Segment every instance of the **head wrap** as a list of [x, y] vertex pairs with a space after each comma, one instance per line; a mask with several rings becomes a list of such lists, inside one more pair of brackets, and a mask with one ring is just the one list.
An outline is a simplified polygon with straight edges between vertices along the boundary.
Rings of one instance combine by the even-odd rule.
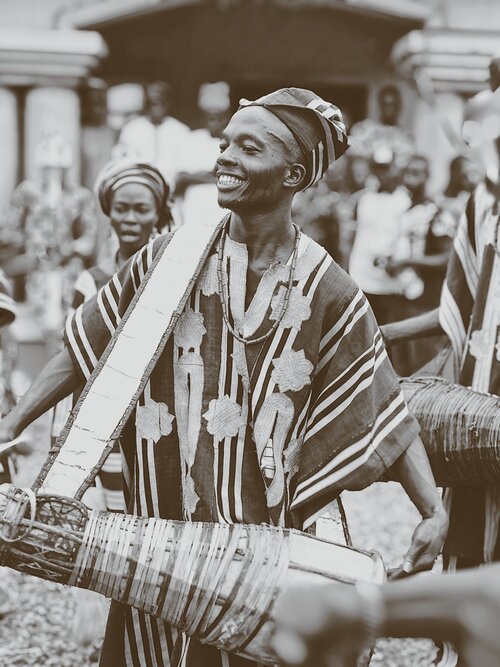
[[254, 101], [244, 99], [240, 100], [240, 108], [251, 106], [261, 106], [272, 112], [276, 116], [288, 127], [296, 140], [304, 155], [306, 171], [306, 178], [302, 190], [317, 183], [325, 172], [348, 148], [348, 139], [340, 108], [322, 99], [311, 91], [299, 88], [283, 88], [262, 97]]
[[145, 185], [153, 194], [157, 207], [159, 215], [162, 216], [169, 211], [168, 203], [169, 193], [169, 187], [159, 170], [152, 165], [144, 162], [137, 162], [126, 158], [111, 162], [104, 166], [97, 178], [94, 189], [104, 215], [110, 216], [113, 195], [119, 187], [131, 183]]

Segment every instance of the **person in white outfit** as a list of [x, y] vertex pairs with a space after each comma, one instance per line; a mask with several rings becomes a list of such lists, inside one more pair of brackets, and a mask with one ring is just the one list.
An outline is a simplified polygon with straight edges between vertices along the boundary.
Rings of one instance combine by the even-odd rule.
[[120, 134], [118, 144], [128, 157], [152, 164], [158, 168], [167, 182], [173, 183], [179, 169], [190, 131], [187, 126], [169, 114], [171, 87], [164, 82], [158, 81], [145, 86], [145, 115], [133, 119], [124, 125]]
[[183, 198], [181, 207], [183, 224], [193, 224], [202, 218], [212, 220], [216, 223], [223, 217], [224, 211], [217, 203], [217, 190], [214, 169], [217, 158], [220, 152], [220, 142], [223, 131], [229, 119], [230, 99], [229, 85], [224, 82], [202, 84], [200, 88], [198, 100], [198, 104], [204, 118], [204, 127], [191, 132], [183, 154], [182, 167], [177, 176], [175, 191], [176, 197]]

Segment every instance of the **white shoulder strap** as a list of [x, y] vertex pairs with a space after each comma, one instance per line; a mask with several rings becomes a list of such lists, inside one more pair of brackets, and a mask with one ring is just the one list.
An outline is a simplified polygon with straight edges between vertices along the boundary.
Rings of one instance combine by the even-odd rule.
[[166, 245], [160, 249], [110, 342], [89, 379], [72, 415], [69, 419], [56, 446], [51, 452], [32, 489], [36, 491], [80, 498], [92, 482], [126, 423], [182, 311], [224, 221], [214, 229], [213, 224], [201, 224], [180, 228]]

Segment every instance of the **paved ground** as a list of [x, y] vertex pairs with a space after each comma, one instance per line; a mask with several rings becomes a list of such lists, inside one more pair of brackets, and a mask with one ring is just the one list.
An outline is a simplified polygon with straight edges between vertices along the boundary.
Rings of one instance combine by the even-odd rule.
[[[90, 667], [96, 658], [96, 650], [91, 646], [82, 649], [74, 640], [75, 594], [73, 590], [29, 577], [25, 577], [8, 570], [0, 570], [0, 586], [9, 591], [15, 603], [16, 611], [0, 622], [0, 667], [13, 667], [33, 665], [40, 667]], [[400, 563], [409, 544], [412, 532], [418, 520], [418, 515], [398, 484], [378, 484], [363, 492], [345, 494], [344, 499], [354, 544], [360, 548], [375, 549], [381, 553], [390, 568]], [[434, 648], [432, 643], [425, 640], [384, 640], [378, 643], [376, 652], [371, 664], [375, 667], [426, 667], [431, 664]], [[23, 464], [20, 484], [29, 484], [43, 461], [44, 452], [39, 452]], [[89, 607], [91, 617], [79, 622], [90, 628], [100, 610], [93, 607]], [[41, 424], [39, 433], [45, 430]]]

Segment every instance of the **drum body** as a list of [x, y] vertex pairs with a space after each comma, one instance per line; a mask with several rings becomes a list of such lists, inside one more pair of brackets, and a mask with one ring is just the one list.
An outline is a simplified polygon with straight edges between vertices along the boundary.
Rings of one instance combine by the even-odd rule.
[[440, 378], [428, 377], [400, 379], [400, 384], [409, 408], [420, 424], [422, 439], [426, 448], [437, 484], [444, 487], [495, 484], [500, 483], [500, 398], [489, 394], [477, 392], [469, 388], [453, 384]]
[[[380, 556], [329, 542], [301, 532], [265, 525], [235, 525], [180, 522], [103, 512], [91, 512], [78, 500], [42, 495], [28, 503], [22, 490], [12, 487], [13, 491], [0, 511], [4, 541], [0, 540], [1, 563], [28, 574], [95, 591], [165, 621], [200, 641], [258, 662], [272, 664], [277, 661], [269, 642], [273, 629], [273, 608], [281, 593], [296, 585], [314, 586], [334, 582], [353, 584], [357, 581], [380, 583], [385, 580], [385, 569]], [[367, 664], [364, 657], [357, 664]]]

